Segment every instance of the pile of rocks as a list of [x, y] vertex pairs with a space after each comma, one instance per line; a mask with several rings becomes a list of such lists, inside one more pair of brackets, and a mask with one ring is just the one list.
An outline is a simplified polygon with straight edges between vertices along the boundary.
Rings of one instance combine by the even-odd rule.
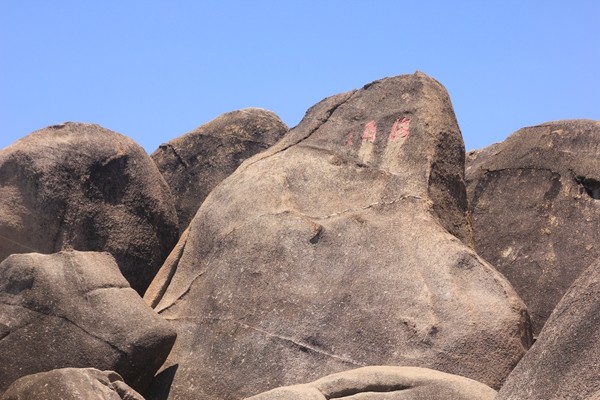
[[467, 154], [447, 91], [422, 72], [375, 81], [358, 90], [329, 97], [312, 107], [298, 126], [289, 130], [274, 113], [256, 108], [230, 112], [162, 146], [150, 156], [126, 137], [93, 124], [66, 123], [37, 131], [0, 151], [0, 366], [0, 399], [273, 399], [391, 398], [408, 399], [559, 399], [600, 397], [600, 329], [600, 253], [595, 226], [600, 216], [600, 168], [596, 165], [600, 151], [600, 122], [563, 121], [522, 129], [500, 144]]

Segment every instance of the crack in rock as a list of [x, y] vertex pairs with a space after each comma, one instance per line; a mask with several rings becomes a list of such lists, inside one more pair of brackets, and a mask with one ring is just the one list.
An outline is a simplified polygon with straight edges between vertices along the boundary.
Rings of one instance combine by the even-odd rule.
[[189, 168], [189, 164], [182, 158], [176, 149], [172, 144], [166, 143], [167, 144], [162, 144], [158, 147], [165, 150], [170, 149], [175, 156], [179, 163], [187, 168]]
[[266, 216], [276, 216], [291, 213], [297, 214], [303, 217], [316, 220], [327, 219], [333, 218], [345, 214], [369, 209], [378, 206], [385, 206], [394, 204], [399, 201], [409, 199], [409, 198], [414, 199], [423, 200], [423, 198], [419, 196], [413, 195], [405, 195], [390, 201], [384, 201], [376, 202], [363, 206], [355, 208], [350, 208], [339, 211], [331, 214], [320, 216], [316, 216], [305, 214], [298, 210], [294, 209], [290, 209], [275, 213], [268, 213], [259, 215], [258, 218]]
[[230, 318], [208, 317], [203, 317], [182, 316], [178, 317], [164, 317], [165, 319], [170, 321], [185, 320], [205, 320], [218, 321], [231, 322], [244, 328], [249, 329], [269, 337], [274, 338], [290, 343], [295, 347], [299, 347], [301, 349], [309, 350], [316, 353], [335, 359], [347, 364], [350, 364], [357, 367], [362, 367], [367, 365], [353, 360], [349, 358], [330, 353], [317, 348], [306, 343], [301, 342], [293, 338], [273, 333], [244, 323]]
[[38, 314], [49, 317], [58, 318], [67, 322], [78, 328], [86, 334], [100, 341], [105, 343], [109, 346], [114, 350], [123, 355], [126, 356], [128, 355], [126, 351], [111, 343], [107, 340], [101, 337], [90, 332], [73, 321], [67, 317], [53, 314], [47, 314], [22, 305], [16, 305], [4, 302], [0, 302], [0, 304], [10, 306], [23, 308], [32, 312]]
[[5, 236], [1, 235], [0, 234], [0, 238], [18, 246], [23, 248], [24, 249], [29, 250], [33, 252], [39, 253], [40, 251], [31, 247], [29, 247], [21, 243], [15, 241]]

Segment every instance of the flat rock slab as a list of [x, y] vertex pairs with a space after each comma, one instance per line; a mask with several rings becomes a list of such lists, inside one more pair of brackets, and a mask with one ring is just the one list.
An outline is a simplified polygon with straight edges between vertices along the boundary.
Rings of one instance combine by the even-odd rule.
[[126, 137], [96, 125], [70, 122], [36, 131], [0, 151], [0, 262], [11, 254], [35, 252], [48, 254], [71, 249], [86, 251], [108, 251], [114, 255], [124, 276], [135, 290], [142, 294], [177, 241], [178, 226], [174, 203], [169, 188], [153, 162], [141, 147]]
[[92, 368], [65, 368], [29, 375], [21, 378], [14, 382], [4, 394], [0, 396], [0, 400], [84, 400], [145, 400], [142, 396], [126, 384], [120, 375], [112, 371], [102, 371]]
[[148, 307], [122, 276], [112, 256], [107, 253], [83, 252], [72, 251], [46, 255], [32, 253], [11, 255], [0, 264], [0, 366], [0, 393], [14, 381], [23, 376], [65, 367], [94, 368], [116, 371], [124, 377], [127, 383], [137, 390], [143, 389], [161, 366], [173, 345], [176, 336], [172, 327]]
[[[468, 241], [465, 192], [462, 183], [464, 147], [447, 93], [437, 81], [419, 73], [376, 81], [360, 90], [333, 96], [312, 107], [301, 123], [273, 147], [246, 161], [208, 196], [191, 224], [177, 262], [169, 263], [170, 272], [161, 273], [166, 291], [155, 303], [160, 314], [172, 323], [180, 335], [165, 367], [177, 366], [169, 398], [233, 399], [254, 395], [276, 387], [310, 381], [329, 374], [367, 365], [402, 365], [426, 367], [459, 374], [498, 388], [528, 347], [530, 338], [526, 308], [505, 279], [456, 237]], [[158, 380], [154, 383], [159, 387], [169, 384]]]
[[600, 399], [600, 317], [600, 259], [586, 269], [573, 284], [558, 304], [543, 328], [537, 341], [515, 368], [500, 391], [497, 400], [519, 400], [523, 399], [540, 400]]
[[227, 177], [247, 158], [266, 149], [275, 143], [288, 131], [288, 127], [272, 112], [257, 108], [249, 108], [226, 113], [186, 134], [161, 145], [151, 156], [169, 185], [174, 196], [181, 231], [185, 230], [206, 197], [215, 186]]
[[485, 385], [470, 379], [429, 369], [412, 367], [376, 366], [370, 366], [330, 375], [311, 383], [279, 388], [251, 397], [247, 400], [327, 400], [332, 399], [377, 400], [495, 400], [496, 391]]
[[578, 275], [600, 256], [600, 155], [600, 121], [572, 120], [552, 122], [519, 130], [503, 142], [468, 154], [466, 166], [466, 177], [476, 251], [499, 270], [509, 280], [525, 302], [530, 312], [535, 334], [539, 332], [555, 306]]

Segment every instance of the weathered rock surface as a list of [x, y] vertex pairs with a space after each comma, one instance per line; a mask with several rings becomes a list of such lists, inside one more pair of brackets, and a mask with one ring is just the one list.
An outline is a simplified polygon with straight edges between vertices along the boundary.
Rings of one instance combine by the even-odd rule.
[[412, 367], [373, 366], [355, 369], [327, 376], [311, 383], [278, 388], [252, 397], [248, 400], [318, 400], [337, 399], [408, 400], [494, 400], [496, 391], [481, 383], [460, 376], [448, 374], [429, 369]]
[[600, 400], [600, 390], [599, 390], [590, 396], [585, 399], [587, 400]]
[[177, 218], [169, 188], [152, 161], [142, 148], [126, 137], [96, 125], [76, 123], [67, 123], [38, 130], [0, 151], [0, 261], [13, 253], [35, 252], [47, 254], [69, 249], [88, 251], [108, 251], [114, 255], [124, 275], [134, 289], [142, 294], [177, 241]]
[[519, 130], [503, 142], [469, 154], [467, 158], [466, 176], [476, 251], [505, 275], [524, 300], [530, 312], [535, 334], [539, 332], [553, 309], [571, 284], [584, 269], [600, 256], [600, 174], [600, 121], [572, 120], [552, 122]]
[[126, 384], [120, 375], [112, 371], [102, 371], [92, 368], [65, 368], [26, 376], [15, 381], [4, 394], [0, 396], [0, 400], [88, 400], [144, 400], [142, 396]]
[[190, 226], [184, 249], [161, 275], [170, 281], [155, 286], [167, 288], [155, 308], [178, 329], [178, 339], [165, 367], [178, 365], [169, 398], [231, 399], [254, 395], [276, 387], [310, 381], [329, 374], [366, 365], [402, 365], [427, 367], [468, 377], [498, 388], [530, 344], [526, 308], [506, 280], [454, 235], [469, 241], [463, 174], [464, 147], [447, 93], [439, 83], [419, 73], [376, 81], [362, 89], [327, 98], [310, 109], [303, 121], [272, 148], [245, 161], [236, 171], [209, 194]]
[[598, 398], [600, 390], [600, 320], [600, 261], [596, 261], [580, 275], [560, 301], [543, 328], [537, 341], [513, 371], [498, 394], [498, 400], [515, 399], [547, 400], [558, 399], [562, 400]]
[[162, 145], [151, 156], [169, 185], [174, 196], [181, 231], [185, 230], [206, 197], [214, 187], [232, 173], [244, 160], [257, 153], [265, 150], [279, 140], [289, 129], [273, 112], [257, 108], [249, 108], [223, 114], [217, 118], [182, 136]]
[[165, 360], [175, 340], [175, 333], [172, 327], [148, 307], [122, 276], [112, 256], [107, 253], [81, 252], [74, 251], [45, 255], [32, 253], [11, 255], [0, 264], [0, 393], [18, 378], [35, 373], [68, 367], [92, 367], [104, 370], [114, 370], [123, 376], [128, 384], [139, 390], [145, 387]]

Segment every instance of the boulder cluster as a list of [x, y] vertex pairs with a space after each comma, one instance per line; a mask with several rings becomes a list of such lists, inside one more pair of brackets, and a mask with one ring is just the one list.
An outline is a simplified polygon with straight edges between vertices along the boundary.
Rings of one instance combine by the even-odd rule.
[[41, 129], [0, 150], [0, 399], [147, 399], [359, 400], [420, 399], [600, 399], [600, 122], [587, 120], [558, 121], [521, 129], [502, 142], [467, 154], [448, 94], [441, 84], [420, 72], [375, 81], [360, 89], [326, 98], [309, 109], [300, 124], [290, 130], [273, 112], [253, 108], [230, 112], [163, 145], [150, 156], [131, 139], [96, 125], [70, 122]]

